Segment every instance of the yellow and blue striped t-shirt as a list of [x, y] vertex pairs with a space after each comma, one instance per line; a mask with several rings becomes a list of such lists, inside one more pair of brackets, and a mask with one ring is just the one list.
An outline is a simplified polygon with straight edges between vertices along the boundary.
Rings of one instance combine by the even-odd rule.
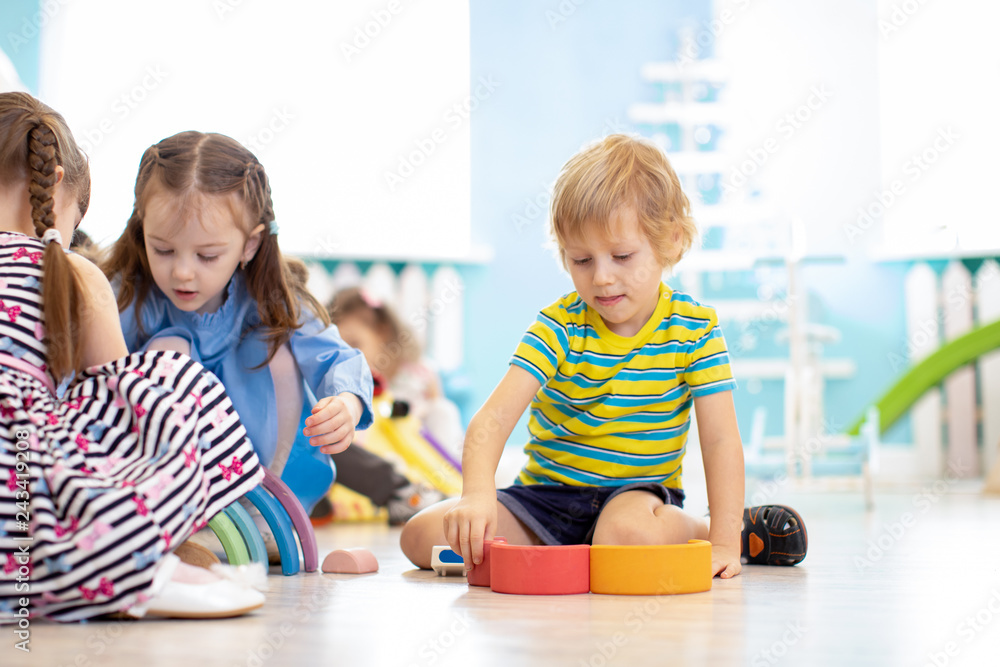
[[510, 362], [533, 374], [542, 385], [531, 404], [529, 426], [530, 440], [524, 448], [529, 457], [516, 482], [520, 484], [550, 484], [618, 486], [636, 482], [652, 482], [675, 488], [681, 488], [681, 462], [684, 455], [693, 397], [735, 389], [726, 345], [713, 309], [661, 284], [659, 301], [650, 319], [634, 337], [622, 337], [611, 331], [574, 291], [542, 311], [522, 339]]

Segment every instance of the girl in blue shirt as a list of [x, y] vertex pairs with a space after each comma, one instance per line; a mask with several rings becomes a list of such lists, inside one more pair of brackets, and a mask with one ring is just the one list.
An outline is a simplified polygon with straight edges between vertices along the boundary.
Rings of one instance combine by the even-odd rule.
[[343, 450], [352, 442], [354, 431], [371, 425], [372, 376], [362, 354], [343, 342], [324, 309], [307, 290], [305, 266], [281, 257], [268, 177], [253, 153], [227, 136], [189, 131], [165, 139], [147, 149], [140, 162], [133, 211], [124, 232], [111, 249], [104, 271], [116, 287], [122, 326], [129, 349], [174, 350], [190, 355], [218, 376], [230, 394], [260, 460], [288, 483], [307, 510], [326, 493], [335, 478], [329, 455]]

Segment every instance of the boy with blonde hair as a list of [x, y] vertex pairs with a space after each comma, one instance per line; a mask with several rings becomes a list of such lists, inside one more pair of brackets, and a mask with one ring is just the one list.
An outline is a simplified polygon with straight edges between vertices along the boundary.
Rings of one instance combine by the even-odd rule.
[[[684, 192], [664, 153], [646, 141], [613, 134], [579, 152], [566, 163], [555, 185], [551, 207], [551, 233], [576, 289], [541, 311], [518, 345], [506, 374], [470, 423], [463, 451], [463, 496], [428, 507], [408, 522], [401, 536], [401, 549], [416, 566], [429, 567], [432, 546], [446, 542], [463, 557], [467, 568], [482, 561], [483, 541], [499, 534], [513, 544], [681, 544], [695, 538], [712, 542], [713, 573], [727, 579], [741, 572], [741, 550], [752, 563], [795, 564], [805, 557], [806, 536], [800, 515], [782, 505], [744, 509], [744, 461], [732, 396], [735, 386], [724, 339], [714, 310], [665, 285], [660, 278], [691, 246], [697, 233]], [[684, 513], [681, 471], [693, 406], [696, 418], [707, 483], [711, 522]], [[530, 403], [528, 459], [513, 486], [497, 491], [493, 479], [504, 444]]]

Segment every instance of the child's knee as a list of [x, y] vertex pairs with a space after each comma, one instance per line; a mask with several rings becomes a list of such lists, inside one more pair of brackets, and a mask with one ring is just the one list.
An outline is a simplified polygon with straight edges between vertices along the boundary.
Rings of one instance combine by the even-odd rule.
[[621, 513], [604, 521], [599, 521], [593, 539], [593, 544], [616, 545], [647, 545], [684, 543], [691, 539], [691, 518], [678, 507], [664, 504], [655, 508], [650, 512]]
[[403, 527], [400, 537], [400, 547], [406, 557], [416, 566], [428, 570], [431, 566], [431, 554], [433, 546], [446, 543], [443, 526], [443, 514], [454, 504], [454, 500], [446, 500], [431, 506], [414, 515]]
[[416, 566], [422, 568], [426, 568], [429, 563], [429, 559], [425, 559], [421, 557], [421, 546], [424, 541], [419, 520], [415, 522], [416, 517], [412, 517], [404, 526], [400, 535], [400, 547], [404, 555]]
[[592, 543], [604, 545], [630, 545], [655, 543], [653, 536], [648, 529], [648, 522], [645, 528], [641, 525], [637, 525], [624, 517], [619, 517], [614, 520], [608, 520], [599, 523], [595, 530]]

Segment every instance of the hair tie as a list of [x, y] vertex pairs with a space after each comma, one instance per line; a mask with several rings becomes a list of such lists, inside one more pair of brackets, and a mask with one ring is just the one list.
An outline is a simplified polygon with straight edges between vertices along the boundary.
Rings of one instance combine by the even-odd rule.
[[269, 224], [269, 233], [272, 235], [277, 235], [279, 230], [279, 225], [275, 220], [271, 220]]
[[46, 245], [52, 242], [54, 242], [61, 246], [64, 244], [60, 232], [55, 227], [51, 227], [46, 230], [41, 238], [42, 243]]

